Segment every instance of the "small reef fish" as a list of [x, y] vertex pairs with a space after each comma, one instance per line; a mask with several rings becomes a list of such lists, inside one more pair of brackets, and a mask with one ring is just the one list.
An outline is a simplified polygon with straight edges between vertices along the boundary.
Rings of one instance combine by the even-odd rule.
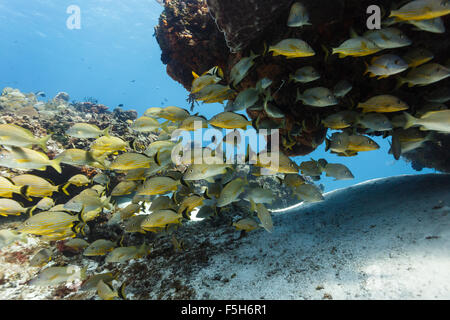
[[18, 241], [27, 243], [28, 242], [26, 234], [21, 234], [15, 231], [14, 231], [7, 229], [1, 229], [0, 232], [0, 249], [1, 249], [13, 243]]
[[402, 77], [399, 78], [399, 82], [400, 86], [407, 82], [408, 87], [417, 86], [423, 86], [431, 84], [442, 80], [450, 77], [450, 69], [446, 67], [436, 63], [427, 63], [429, 64], [422, 65], [416, 68], [411, 70], [404, 78]]
[[384, 49], [390, 49], [403, 47], [411, 45], [412, 41], [406, 37], [406, 35], [398, 29], [394, 28], [383, 28], [383, 29], [367, 31], [364, 35], [365, 38], [371, 41], [376, 44], [379, 48]]
[[270, 233], [273, 231], [273, 221], [270, 213], [267, 209], [262, 203], [257, 203], [256, 206], [257, 215], [260, 221], [261, 221], [261, 225], [264, 229]]
[[66, 149], [60, 154], [55, 159], [60, 159], [61, 163], [79, 166], [89, 166], [96, 167], [101, 169], [105, 169], [103, 165], [98, 161], [100, 160], [95, 159], [94, 154], [88, 151], [80, 149]]
[[35, 208], [45, 211], [50, 210], [53, 206], [54, 208], [55, 203], [53, 199], [48, 197], [43, 197], [35, 206]]
[[323, 170], [326, 174], [327, 177], [331, 177], [335, 178], [335, 182], [337, 180], [346, 180], [353, 179], [354, 177], [350, 170], [344, 165], [340, 164], [328, 163], [324, 166]]
[[450, 133], [450, 110], [442, 110], [440, 111], [432, 111], [422, 115], [419, 119], [415, 118], [409, 114], [405, 113], [406, 118], [406, 122], [405, 129], [407, 129], [413, 126], [420, 126], [420, 129], [424, 131], [427, 130], [432, 130], [441, 132], [446, 133]]
[[335, 85], [333, 89], [333, 93], [336, 97], [341, 98], [345, 97], [352, 89], [353, 88], [351, 83], [346, 80], [341, 80]]
[[45, 179], [44, 178], [29, 174], [24, 174], [13, 177], [12, 180], [16, 186], [27, 187], [27, 195], [35, 197], [51, 197], [54, 192], [62, 192], [69, 196], [67, 190], [68, 185], [67, 184], [56, 186], [50, 181]]
[[109, 240], [101, 239], [99, 239], [90, 244], [84, 251], [83, 254], [85, 256], [101, 256], [105, 255], [116, 247], [115, 243]]
[[373, 112], [377, 112], [384, 113], [401, 111], [406, 110], [410, 107], [407, 104], [398, 98], [394, 96], [390, 95], [379, 95], [371, 98], [365, 102], [358, 104], [358, 108], [362, 108], [364, 113]]
[[48, 141], [51, 137], [51, 135], [48, 135], [41, 138], [37, 138], [28, 130], [19, 126], [12, 124], [0, 124], [0, 145], [7, 146], [11, 146], [31, 148], [34, 144], [40, 147], [45, 151], [47, 151], [46, 145]]
[[246, 231], [247, 232], [255, 230], [261, 227], [259, 225], [253, 218], [245, 218], [243, 219], [242, 219], [232, 223], [232, 227], [233, 226], [238, 230]]
[[302, 95], [297, 91], [297, 101], [302, 101], [303, 104], [310, 106], [319, 107], [323, 107], [332, 106], [338, 104], [338, 101], [331, 90], [323, 87], [316, 87], [305, 90]]
[[241, 178], [238, 178], [231, 181], [224, 186], [217, 201], [217, 207], [223, 207], [234, 202], [238, 200], [239, 195], [243, 192], [244, 192], [244, 188], [248, 183], [246, 179], [245, 180]]
[[255, 59], [259, 57], [259, 55], [255, 54], [252, 51], [250, 55], [251, 56], [242, 58], [239, 62], [234, 65], [230, 72], [230, 76], [233, 86], [237, 86], [247, 75], [249, 71], [255, 63]]
[[124, 292], [125, 290], [125, 282], [118, 290], [114, 290], [114, 289], [111, 284], [106, 283], [102, 280], [99, 280], [96, 287], [98, 296], [102, 299], [105, 300], [114, 300], [115, 298], [119, 298], [125, 300], [126, 300], [126, 297]]
[[19, 203], [18, 202], [11, 199], [0, 198], [0, 216], [4, 216], [15, 215], [17, 216], [23, 213], [31, 214], [33, 210], [33, 208], [25, 208]]
[[311, 25], [311, 23], [309, 23], [309, 16], [307, 11], [303, 4], [299, 2], [295, 2], [292, 6], [290, 12], [287, 23], [287, 26], [292, 27], [301, 27], [305, 25]]
[[91, 181], [86, 175], [82, 174], [78, 174], [73, 176], [68, 180], [68, 183], [74, 185], [78, 187], [86, 186], [90, 184], [91, 182]]
[[153, 177], [146, 180], [142, 186], [138, 191], [138, 195], [154, 195], [165, 194], [171, 192], [176, 191], [180, 183], [181, 182], [170, 177], [159, 176], [157, 177]]
[[332, 49], [332, 54], [339, 54], [339, 58], [344, 58], [348, 56], [352, 56], [357, 57], [365, 56], [373, 54], [382, 50], [382, 48], [378, 47], [374, 42], [366, 38], [362, 37], [356, 37], [345, 41], [338, 47]]
[[106, 129], [102, 130], [97, 126], [92, 124], [86, 123], [77, 123], [71, 127], [66, 131], [66, 135], [73, 137], [82, 139], [97, 138], [103, 135], [108, 136], [109, 136], [109, 133], [110, 127], [104, 128]]
[[344, 110], [334, 114], [327, 116], [324, 120], [323, 118], [322, 123], [325, 127], [336, 130], [350, 127], [355, 121], [357, 116], [356, 112]]
[[369, 129], [375, 131], [388, 131], [392, 129], [392, 125], [388, 117], [387, 118], [384, 114], [378, 113], [367, 113], [358, 117], [357, 124], [361, 125], [364, 128]]
[[410, 68], [415, 68], [430, 61], [434, 58], [434, 54], [428, 50], [424, 48], [415, 48], [408, 52], [403, 56], [404, 61], [407, 63]]
[[290, 80], [301, 83], [307, 83], [320, 79], [320, 75], [314, 67], [310, 66], [306, 66], [297, 70], [294, 74], [290, 75]]
[[445, 33], [445, 26], [442, 19], [438, 16], [437, 18], [425, 20], [408, 20], [407, 22], [413, 25], [419, 30], [425, 31], [427, 32], [436, 33], [440, 34]]
[[158, 130], [161, 126], [161, 124], [155, 119], [151, 117], [143, 116], [135, 120], [131, 126], [132, 129], [138, 132], [154, 132]]
[[251, 126], [251, 121], [248, 121], [246, 117], [243, 115], [231, 112], [223, 112], [216, 115], [209, 120], [209, 124], [219, 128], [228, 129], [241, 129], [246, 130], [247, 126]]
[[304, 41], [300, 39], [296, 39], [290, 38], [292, 39], [286, 39], [281, 41], [275, 45], [269, 47], [269, 52], [273, 52], [274, 57], [279, 55], [287, 57], [288, 59], [314, 56], [315, 52], [314, 51], [309, 44]]
[[122, 196], [130, 194], [135, 191], [138, 186], [138, 184], [134, 181], [123, 181], [114, 187], [114, 188], [111, 193], [111, 196]]
[[367, 68], [365, 74], [369, 73], [370, 77], [378, 77], [378, 79], [382, 79], [402, 72], [406, 70], [409, 66], [404, 60], [397, 56], [392, 54], [386, 54], [381, 56], [373, 58], [370, 65], [367, 65]]
[[169, 209], [163, 210], [156, 211], [147, 216], [142, 222], [140, 227], [144, 230], [150, 230], [153, 228], [161, 228], [167, 225], [172, 224], [179, 224], [181, 219], [184, 217], [180, 214], [179, 214], [174, 210]]
[[117, 170], [124, 171], [150, 167], [151, 159], [146, 156], [142, 154], [137, 153], [133, 153], [125, 153], [120, 155], [113, 161], [109, 167], [112, 170]]
[[446, 15], [450, 13], [450, 2], [443, 0], [416, 0], [408, 3], [403, 6], [397, 10], [392, 10], [389, 17], [395, 17], [402, 20], [426, 20], [435, 18], [440, 17]]
[[57, 285], [66, 282], [81, 281], [86, 279], [86, 268], [81, 269], [77, 266], [73, 265], [62, 267], [51, 267], [44, 270], [40, 272], [38, 276], [30, 281], [29, 284], [35, 286], [42, 286]]
[[14, 193], [19, 194], [26, 199], [30, 198], [29, 197], [29, 187], [25, 185], [16, 185], [16, 183], [12, 180], [11, 179], [0, 176], [0, 195], [1, 197], [12, 198]]
[[301, 185], [296, 187], [295, 189], [295, 193], [299, 199], [301, 199], [308, 202], [317, 202], [325, 200], [321, 192], [316, 186], [309, 184], [303, 184]]
[[182, 121], [188, 117], [190, 115], [188, 111], [184, 109], [174, 106], [169, 106], [160, 110], [158, 116], [167, 120], [169, 120], [174, 122], [178, 121]]
[[29, 265], [33, 267], [42, 267], [46, 265], [52, 258], [52, 251], [46, 248], [39, 250], [34, 256], [33, 256], [29, 262]]
[[63, 172], [60, 166], [62, 158], [57, 158], [51, 161], [46, 154], [31, 149], [19, 147], [12, 147], [11, 151], [3, 150], [0, 153], [0, 166], [17, 169], [21, 169], [25, 170], [34, 169], [42, 171], [46, 170], [47, 166], [50, 166], [55, 169], [59, 173]]

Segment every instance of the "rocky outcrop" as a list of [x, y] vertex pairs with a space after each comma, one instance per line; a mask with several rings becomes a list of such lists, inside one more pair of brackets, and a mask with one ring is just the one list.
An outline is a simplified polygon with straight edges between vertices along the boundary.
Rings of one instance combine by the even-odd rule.
[[[241, 58], [249, 55], [251, 51], [260, 55], [247, 77], [234, 89], [238, 92], [251, 87], [255, 87], [258, 80], [266, 76], [273, 81], [271, 88], [274, 104], [287, 115], [283, 120], [272, 119], [278, 123], [284, 123], [281, 134], [285, 141], [295, 140], [295, 144], [284, 148], [285, 153], [292, 156], [308, 154], [323, 142], [327, 131], [320, 121], [327, 116], [342, 110], [355, 109], [357, 104], [367, 100], [374, 95], [387, 94], [395, 95], [410, 105], [409, 113], [414, 114], [427, 103], [423, 96], [437, 87], [449, 85], [449, 79], [424, 87], [398, 87], [396, 77], [379, 80], [364, 75], [366, 68], [364, 62], [372, 57], [340, 59], [337, 55], [331, 55], [331, 48], [336, 47], [349, 38], [352, 31], [360, 35], [367, 31], [366, 12], [369, 5], [379, 5], [385, 18], [393, 7], [391, 1], [348, 0], [342, 1], [316, 0], [302, 0], [309, 14], [312, 25], [299, 28], [289, 28], [286, 23], [292, 1], [250, 0], [232, 0], [228, 1], [212, 0], [197, 0], [179, 1], [165, 1], [165, 9], [156, 28], [157, 39], [162, 49], [162, 60], [167, 66], [167, 73], [189, 90], [193, 79], [191, 72], [201, 73], [217, 65], [225, 71], [225, 82], [230, 83], [230, 70]], [[441, 34], [418, 31], [408, 24], [395, 24], [413, 42], [412, 46], [382, 51], [402, 56], [412, 48], [424, 47], [434, 53], [434, 61], [444, 65], [448, 63], [449, 41], [442, 41], [448, 38], [448, 32]], [[296, 100], [297, 91], [301, 92], [313, 86], [333, 87], [341, 80], [347, 80], [353, 85], [353, 89], [336, 107], [318, 108], [306, 106]], [[414, 164], [414, 168], [427, 167], [450, 172], [450, 157], [441, 158], [447, 154], [445, 135], [437, 135], [435, 139], [424, 144], [424, 148], [405, 154]], [[266, 51], [267, 47], [287, 38], [298, 38], [307, 42], [315, 51], [315, 56], [305, 59], [288, 59], [274, 56]], [[304, 65], [313, 65], [322, 76], [319, 82], [309, 85], [299, 85], [289, 81], [289, 75]], [[269, 117], [262, 111], [247, 112], [250, 118], [263, 120]], [[293, 137], [287, 134], [300, 127], [301, 133]], [[365, 130], [354, 127], [355, 132], [369, 134]], [[449, 16], [445, 16], [444, 23], [449, 26]], [[391, 119], [398, 114], [394, 113], [387, 116]]]

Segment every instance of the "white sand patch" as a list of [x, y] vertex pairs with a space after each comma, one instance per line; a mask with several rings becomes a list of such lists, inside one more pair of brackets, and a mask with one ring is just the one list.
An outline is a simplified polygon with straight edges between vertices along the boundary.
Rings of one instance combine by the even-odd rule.
[[[194, 286], [199, 297], [206, 296], [213, 299], [318, 299], [326, 297], [336, 299], [450, 299], [450, 209], [441, 203], [450, 204], [450, 175], [436, 175], [430, 174], [378, 179], [326, 194], [324, 202], [310, 204], [304, 204], [295, 210], [273, 216], [275, 227], [273, 234], [260, 230], [249, 234], [240, 247], [212, 257], [208, 266], [200, 272], [190, 284]], [[230, 280], [217, 282], [213, 289], [203, 285], [218, 275]]]

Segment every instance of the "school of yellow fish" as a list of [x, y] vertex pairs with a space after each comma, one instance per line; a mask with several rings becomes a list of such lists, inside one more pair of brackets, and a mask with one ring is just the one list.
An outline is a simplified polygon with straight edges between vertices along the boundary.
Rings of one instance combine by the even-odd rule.
[[[20, 225], [15, 232], [5, 233], [4, 239], [16, 239], [22, 234], [38, 235], [45, 241], [66, 240], [65, 245], [85, 256], [106, 256], [106, 261], [120, 263], [147, 256], [150, 252], [150, 245], [123, 247], [118, 239], [100, 239], [90, 243], [84, 240], [87, 223], [93, 221], [105, 211], [112, 213], [112, 219], [123, 222], [124, 232], [157, 233], [172, 234], [171, 240], [175, 250], [184, 250], [184, 242], [176, 238], [172, 231], [191, 218], [194, 211], [196, 218], [213, 218], [221, 213], [223, 208], [239, 201], [247, 201], [248, 209], [240, 218], [230, 223], [235, 229], [247, 232], [262, 228], [272, 233], [274, 227], [270, 211], [266, 207], [275, 199], [272, 190], [249, 184], [246, 177], [237, 175], [235, 164], [198, 164], [184, 157], [181, 167], [172, 162], [172, 153], [179, 143], [170, 139], [175, 130], [194, 131], [194, 123], [200, 123], [202, 128], [245, 129], [251, 125], [257, 129], [276, 129], [278, 124], [268, 121], [250, 121], [236, 111], [249, 109], [264, 111], [270, 119], [284, 118], [283, 112], [270, 103], [272, 80], [265, 78], [260, 80], [256, 87], [237, 93], [233, 88], [241, 82], [258, 60], [259, 55], [253, 53], [236, 64], [231, 71], [231, 83], [225, 84], [223, 71], [217, 66], [199, 76], [194, 72], [191, 93], [195, 100], [210, 103], [228, 101], [224, 111], [209, 119], [175, 106], [149, 108], [142, 117], [129, 124], [136, 132], [158, 134], [158, 139], [143, 148], [138, 148], [113, 135], [114, 128], [100, 128], [90, 123], [77, 123], [65, 132], [72, 138], [93, 140], [89, 150], [68, 149], [50, 160], [45, 152], [51, 135], [36, 137], [29, 131], [13, 124], [0, 124], [0, 166], [20, 170], [45, 170], [49, 166], [62, 173], [61, 164], [94, 167], [98, 173], [92, 177], [80, 174], [68, 178], [66, 183], [59, 185], [36, 175], [24, 173], [11, 178], [0, 177], [0, 216], [28, 214], [29, 218]], [[433, 132], [450, 133], [450, 112], [444, 104], [450, 100], [448, 89], [429, 94], [430, 105], [414, 115], [408, 114], [409, 104], [390, 94], [378, 95], [358, 103], [356, 109], [340, 111], [321, 120], [324, 126], [335, 131], [326, 141], [326, 150], [341, 156], [354, 156], [359, 153], [378, 149], [379, 145], [367, 136], [355, 133], [352, 129], [357, 126], [372, 132], [384, 132], [392, 135], [392, 152], [397, 160], [404, 153], [419, 147], [426, 141], [432, 140]], [[413, 45], [411, 41], [392, 25], [396, 23], [409, 23], [424, 31], [442, 32], [439, 18], [450, 13], [450, 2], [441, 0], [415, 0], [390, 13], [389, 27], [368, 32], [361, 36], [356, 35], [330, 51], [340, 57], [364, 57], [384, 50]], [[317, 181], [323, 173], [336, 179], [353, 179], [353, 174], [346, 166], [336, 163], [329, 163], [324, 159], [304, 161], [298, 165], [279, 151], [279, 165], [275, 167], [257, 160], [250, 172], [256, 176], [269, 172], [274, 175], [301, 200], [311, 202], [324, 200], [321, 190], [303, 176], [309, 177]], [[450, 70], [438, 62], [430, 62], [434, 55], [424, 48], [413, 48], [407, 55], [400, 57], [392, 53], [378, 55], [366, 63], [369, 77], [385, 78], [399, 74], [399, 85], [423, 86], [440, 81], [450, 76]], [[321, 108], [339, 104], [342, 97], [353, 89], [350, 83], [342, 81], [332, 89], [317, 87], [298, 92], [296, 100], [304, 105]], [[305, 59], [316, 54], [314, 49], [301, 39], [286, 39], [267, 48], [265, 53], [292, 59]], [[32, 285], [49, 285], [75, 278], [86, 279], [85, 271], [73, 266], [46, 268], [32, 281]], [[126, 298], [125, 284], [115, 290], [110, 283], [116, 275], [106, 273], [92, 276], [82, 284], [86, 290], [96, 289], [102, 299]], [[292, 7], [288, 22], [288, 27], [297, 28], [310, 24], [308, 14], [300, 2], [296, 2]], [[308, 83], [320, 79], [321, 75], [312, 67], [303, 67], [290, 76], [289, 82]], [[67, 203], [55, 203], [51, 195], [62, 192], [68, 195], [67, 188], [71, 185], [84, 188], [82, 192], [72, 197]], [[45, 266], [51, 259], [51, 251], [43, 249], [34, 256], [30, 263], [34, 266]], [[114, 202], [114, 198], [133, 194], [132, 204], [120, 209]], [[110, 172], [119, 173], [123, 180], [110, 190]], [[204, 155], [208, 148], [195, 145], [191, 151]], [[27, 206], [22, 204], [33, 198], [41, 199], [35, 206]], [[21, 203], [12, 199], [16, 193], [25, 200]], [[194, 184], [202, 180], [206, 185], [199, 190]], [[289, 147], [290, 141], [283, 141], [284, 147]], [[266, 150], [257, 154], [271, 153]], [[150, 214], [143, 214], [147, 208]]]

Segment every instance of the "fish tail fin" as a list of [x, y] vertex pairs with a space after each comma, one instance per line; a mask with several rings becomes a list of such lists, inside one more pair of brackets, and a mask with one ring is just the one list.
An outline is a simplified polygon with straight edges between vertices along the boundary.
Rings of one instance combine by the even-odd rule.
[[35, 206], [31, 207], [26, 210], [26, 214], [30, 216], [28, 217], [32, 217], [33, 215], [33, 211], [37, 208], [36, 204]]
[[29, 195], [29, 186], [27, 185], [23, 186], [21, 186], [19, 190], [19, 193], [21, 196], [29, 201], [31, 201], [32, 200]]
[[49, 140], [51, 137], [50, 133], [49, 135], [47, 135], [43, 137], [38, 140], [38, 145], [45, 151], [47, 151], [47, 147], [46, 145]]
[[108, 127], [104, 129], [102, 133], [103, 133], [103, 135], [108, 137], [110, 136], [109, 131], [111, 130], [112, 126], [108, 126]]
[[70, 185], [69, 181], [68, 183], [64, 184], [58, 186], [58, 192], [62, 193], [60, 192], [62, 192], [68, 196], [70, 196], [70, 195], [67, 190], [67, 189]]
[[400, 77], [397, 77], [397, 83], [395, 89], [396, 90], [400, 89], [399, 88], [403, 86], [403, 84], [407, 83], [407, 82], [404, 78]]
[[327, 152], [330, 148], [330, 140], [326, 138], [325, 141], [325, 152]]
[[405, 117], [406, 123], [404, 127], [404, 129], [407, 129], [415, 125], [417, 120], [417, 119], [408, 113], [406, 112], [403, 113]]
[[60, 165], [62, 160], [64, 159], [61, 156], [60, 158], [56, 158], [52, 160], [51, 161], [51, 167], [53, 167], [60, 175], [62, 172], [62, 170]]
[[86, 223], [86, 222], [83, 216], [84, 216], [84, 214], [85, 208], [83, 204], [82, 210], [78, 213], [77, 218], [78, 216], [78, 220], [84, 223]]
[[366, 67], [366, 69], [363, 75], [367, 75], [365, 74], [369, 73], [369, 65], [365, 60], [364, 63]]
[[118, 291], [118, 294], [119, 298], [124, 299], [122, 300], [127, 300], [127, 299], [125, 291], [126, 286], [126, 282], [124, 282], [120, 287]]
[[256, 212], [257, 208], [256, 204], [253, 200], [253, 199], [250, 198], [249, 201], [250, 199], [250, 209], [252, 212]]

